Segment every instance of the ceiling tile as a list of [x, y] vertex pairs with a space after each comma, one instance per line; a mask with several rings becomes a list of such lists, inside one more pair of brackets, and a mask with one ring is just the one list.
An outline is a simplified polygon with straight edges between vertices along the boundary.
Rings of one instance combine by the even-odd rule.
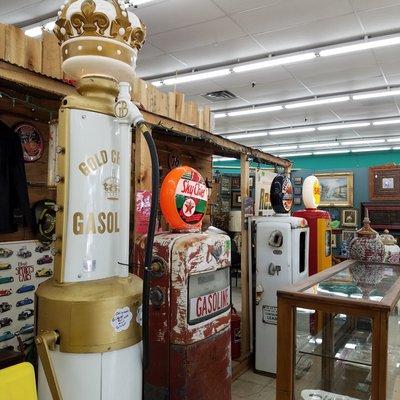
[[370, 10], [372, 10], [391, 6], [396, 5], [400, 5], [400, 0], [350, 0], [351, 3], [355, 11]]
[[157, 57], [164, 54], [163, 51], [159, 50], [155, 46], [151, 45], [149, 41], [146, 41], [143, 46], [138, 55], [138, 60], [143, 60], [155, 57]]
[[230, 14], [242, 11], [251, 10], [256, 8], [263, 7], [281, 2], [283, 0], [244, 0], [246, 1], [240, 0], [213, 0], [215, 4], [222, 8], [227, 14]]
[[188, 49], [192, 49], [198, 47], [213, 44], [217, 44], [224, 41], [245, 36], [243, 30], [228, 17], [224, 17], [186, 27], [151, 36], [150, 39], [151, 43], [166, 52], [175, 52]]
[[319, 20], [298, 26], [273, 32], [260, 34], [256, 35], [256, 39], [263, 45], [268, 52], [272, 52], [286, 51], [305, 47], [309, 47], [340, 40], [344, 38], [354, 37], [363, 33], [355, 14], [347, 14], [347, 15], [326, 19]]
[[143, 21], [146, 25], [149, 33], [153, 35], [159, 33], [177, 29], [220, 17], [224, 16], [224, 13], [214, 4], [209, 0], [170, 0], [145, 7], [133, 10]]
[[141, 77], [148, 76], [157, 75], [161, 74], [166, 71], [174, 71], [183, 69], [187, 67], [187, 66], [168, 55], [161, 55], [161, 56], [144, 59], [138, 58], [137, 74]]
[[65, 1], [59, 0], [18, 0], [8, 1], [2, 0], [0, 3], [0, 19], [1, 23], [18, 24], [36, 19], [41, 19], [41, 16], [51, 13], [56, 14], [59, 8]]
[[400, 12], [400, 6], [393, 6], [389, 7], [366, 11], [362, 11], [358, 13], [360, 19], [367, 33], [380, 32], [399, 28]]
[[239, 13], [233, 15], [232, 18], [236, 20], [244, 29], [253, 34], [265, 32], [270, 32], [280, 30], [320, 19], [324, 19], [335, 16], [342, 15], [353, 12], [348, 0], [285, 0], [265, 7]]
[[226, 62], [234, 61], [239, 62], [241, 59], [258, 55], [262, 49], [254, 40], [249, 37], [242, 38], [239, 38], [209, 45], [171, 53], [180, 60], [192, 67], [197, 66], [209, 65]]

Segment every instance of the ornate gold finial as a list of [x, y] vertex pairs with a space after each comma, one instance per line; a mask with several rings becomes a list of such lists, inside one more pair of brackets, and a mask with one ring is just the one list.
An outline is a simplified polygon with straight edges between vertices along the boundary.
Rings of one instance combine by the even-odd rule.
[[132, 22], [130, 18], [131, 13], [126, 10], [126, 5], [116, 0], [69, 0], [61, 8], [54, 32], [59, 41], [60, 46], [70, 39], [85, 37], [92, 37], [116, 40], [133, 48], [140, 50], [145, 40], [146, 33], [146, 29], [142, 22], [135, 16]]

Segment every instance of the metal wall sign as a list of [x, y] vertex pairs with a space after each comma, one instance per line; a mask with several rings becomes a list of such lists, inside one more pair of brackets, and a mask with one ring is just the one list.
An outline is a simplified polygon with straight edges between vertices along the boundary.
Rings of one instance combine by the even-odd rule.
[[262, 308], [262, 316], [263, 322], [268, 324], [277, 325], [277, 308], [276, 306], [264, 305]]

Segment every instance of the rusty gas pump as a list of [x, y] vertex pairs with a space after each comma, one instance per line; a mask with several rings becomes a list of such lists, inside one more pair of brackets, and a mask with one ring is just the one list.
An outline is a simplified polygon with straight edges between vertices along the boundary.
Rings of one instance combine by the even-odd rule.
[[170, 172], [164, 180], [160, 195], [162, 211], [173, 231], [155, 235], [153, 251], [153, 263], [150, 270], [150, 282], [148, 334], [148, 354], [144, 370], [144, 400], [189, 400], [210, 399], [229, 400], [231, 380], [231, 349], [230, 316], [231, 310], [230, 265], [231, 242], [228, 236], [221, 234], [206, 234], [200, 232], [201, 222], [206, 210], [208, 190], [203, 179], [198, 172], [189, 167], [180, 167]]

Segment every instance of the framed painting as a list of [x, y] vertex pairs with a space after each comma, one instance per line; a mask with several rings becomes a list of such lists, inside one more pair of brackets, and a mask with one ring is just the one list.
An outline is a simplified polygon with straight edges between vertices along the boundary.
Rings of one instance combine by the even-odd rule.
[[385, 165], [383, 166], [373, 167], [369, 168], [369, 184], [370, 200], [376, 201], [377, 200], [391, 200], [400, 201], [400, 166], [396, 165]]
[[353, 187], [354, 177], [352, 172], [345, 172], [343, 173], [327, 173], [315, 174], [321, 185], [321, 198], [320, 207], [353, 207]]
[[357, 227], [357, 215], [358, 213], [356, 209], [343, 209], [341, 215], [341, 225], [344, 227]]

